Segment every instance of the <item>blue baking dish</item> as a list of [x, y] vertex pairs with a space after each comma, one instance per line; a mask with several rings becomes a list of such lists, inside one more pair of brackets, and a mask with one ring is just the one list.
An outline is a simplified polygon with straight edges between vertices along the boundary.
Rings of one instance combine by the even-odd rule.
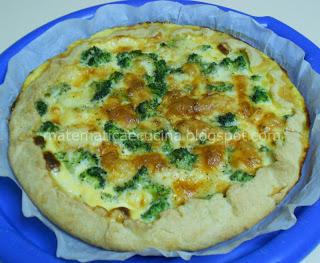
[[[45, 262], [49, 263], [68, 262], [77, 262], [56, 258], [56, 239], [52, 231], [36, 218], [26, 218], [22, 215], [21, 206], [21, 191], [12, 180], [0, 176], [0, 262], [8, 263], [31, 262]], [[298, 262], [320, 243], [320, 201], [309, 207], [299, 207], [295, 212], [298, 222], [291, 228], [285, 231], [278, 231], [260, 236], [244, 243], [229, 253], [222, 255], [193, 257], [190, 262], [260, 262], [264, 263], [271, 262]], [[292, 41], [303, 49], [306, 54], [305, 58], [318, 73], [320, 73], [320, 49], [308, 39], [290, 27], [271, 17], [259, 17], [249, 16], [264, 25], [279, 35]], [[0, 55], [0, 84], [3, 82], [9, 60], [29, 43], [54, 25], [62, 21], [73, 18], [90, 19], [102, 4], [69, 14], [52, 21], [23, 37]], [[142, 262], [150, 262], [154, 263], [165, 262], [184, 262], [179, 258], [147, 257], [136, 256], [126, 261], [131, 263]], [[135, 6], [139, 6], [149, 1], [146, 0], [116, 2]], [[176, 2], [188, 5], [193, 5], [201, 2], [180, 0]], [[216, 6], [226, 11], [232, 10], [224, 7]]]

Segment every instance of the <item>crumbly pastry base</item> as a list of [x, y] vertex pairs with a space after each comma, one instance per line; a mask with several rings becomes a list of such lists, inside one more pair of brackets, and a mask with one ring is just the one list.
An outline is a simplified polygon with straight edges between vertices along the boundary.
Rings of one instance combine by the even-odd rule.
[[[305, 109], [297, 109], [296, 115], [290, 119], [286, 133], [286, 140], [283, 146], [277, 146], [275, 153], [276, 161], [271, 165], [259, 169], [254, 179], [243, 185], [232, 185], [225, 194], [215, 194], [210, 200], [194, 199], [175, 209], [170, 209], [162, 213], [161, 218], [149, 224], [127, 218], [122, 224], [107, 216], [107, 212], [102, 209], [94, 209], [65, 193], [54, 181], [46, 168], [41, 149], [34, 144], [32, 130], [35, 124], [40, 122], [40, 118], [34, 110], [34, 103], [41, 93], [41, 85], [36, 85], [31, 88], [26, 89], [20, 94], [11, 116], [10, 123], [10, 137], [9, 158], [16, 176], [29, 197], [44, 215], [67, 232], [91, 244], [107, 249], [122, 251], [136, 251], [151, 247], [168, 250], [187, 250], [192, 251], [208, 247], [232, 237], [253, 226], [272, 211], [299, 179], [300, 171], [307, 147], [308, 130], [304, 125], [306, 116]], [[152, 34], [146, 29], [140, 29], [146, 34]], [[129, 29], [128, 34], [137, 34], [137, 32], [131, 33]], [[55, 77], [53, 71], [51, 77]]]

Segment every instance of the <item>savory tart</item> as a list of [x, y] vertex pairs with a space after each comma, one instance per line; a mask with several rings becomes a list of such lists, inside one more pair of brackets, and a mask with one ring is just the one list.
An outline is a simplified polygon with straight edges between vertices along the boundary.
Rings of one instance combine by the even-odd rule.
[[171, 250], [195, 250], [207, 247], [230, 238], [251, 227], [271, 212], [297, 181], [308, 145], [308, 118], [303, 98], [278, 64], [261, 52], [230, 35], [205, 28], [164, 23], [146, 23], [127, 27], [117, 27], [98, 33], [90, 38], [77, 41], [63, 53], [47, 61], [29, 75], [13, 108], [10, 123], [10, 160], [17, 178], [31, 199], [48, 218], [68, 232], [90, 243], [103, 248], [124, 251], [136, 251], [150, 247]]

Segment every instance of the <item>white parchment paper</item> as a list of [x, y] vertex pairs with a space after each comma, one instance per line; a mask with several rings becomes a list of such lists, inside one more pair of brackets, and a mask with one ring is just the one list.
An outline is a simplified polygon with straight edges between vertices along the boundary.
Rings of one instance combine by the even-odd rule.
[[57, 24], [32, 42], [11, 59], [4, 83], [0, 87], [0, 176], [5, 176], [10, 178], [18, 184], [10, 167], [7, 156], [8, 142], [8, 129], [7, 125], [10, 114], [10, 107], [18, 94], [21, 86], [28, 74], [46, 60], [64, 51], [69, 44], [81, 38], [86, 38], [95, 33], [109, 27], [129, 25], [147, 21], [168, 21], [179, 24], [190, 24], [208, 27], [229, 33], [243, 40], [272, 57], [286, 69], [291, 79], [303, 95], [309, 110], [311, 123], [311, 146], [304, 166], [302, 170], [302, 176], [299, 182], [275, 211], [256, 226], [232, 239], [214, 246], [210, 248], [195, 252], [176, 251], [172, 252], [150, 249], [136, 253], [129, 253], [108, 251], [91, 246], [65, 233], [45, 218], [31, 202], [25, 193], [23, 193], [22, 207], [23, 213], [27, 218], [35, 216], [56, 233], [57, 241], [57, 256], [69, 259], [76, 259], [80, 261], [103, 260], [124, 260], [136, 254], [143, 255], [162, 255], [168, 257], [180, 256], [184, 259], [189, 259], [193, 255], [209, 255], [227, 253], [245, 241], [253, 238], [261, 234], [283, 229], [287, 229], [295, 224], [294, 209], [299, 206], [310, 206], [320, 198], [320, 157], [319, 152], [320, 138], [319, 134], [320, 128], [320, 76], [313, 71], [311, 67], [304, 59], [304, 51], [293, 43], [277, 35], [246, 16], [231, 12], [225, 12], [215, 7], [206, 5], [199, 5], [185, 6], [174, 2], [158, 1], [136, 7], [120, 4], [109, 5], [99, 8], [91, 20], [77, 19], [71, 19]]

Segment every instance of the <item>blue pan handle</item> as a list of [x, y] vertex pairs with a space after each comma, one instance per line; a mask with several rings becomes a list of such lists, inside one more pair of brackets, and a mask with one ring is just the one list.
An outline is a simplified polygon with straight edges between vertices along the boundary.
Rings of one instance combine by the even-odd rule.
[[305, 59], [312, 65], [313, 69], [320, 73], [320, 63], [319, 65], [320, 57], [320, 49], [314, 43], [307, 39], [297, 31], [289, 26], [278, 20], [272, 17], [266, 16], [262, 17], [253, 17], [257, 22], [261, 24], [265, 24], [268, 28], [272, 29], [274, 32], [283, 37], [292, 41], [303, 49], [306, 53]]
[[[41, 257], [42, 262], [51, 263], [57, 263], [57, 260], [52, 256], [36, 247], [31, 245], [29, 241], [24, 239], [14, 230], [9, 228], [10, 227], [4, 228], [2, 227], [6, 224], [4, 222], [0, 222], [0, 248], [1, 246], [0, 261], [3, 262], [31, 262], [30, 259], [40, 259]], [[40, 262], [39, 260], [34, 262]], [[20, 250], [23, 249], [23, 251]]]

